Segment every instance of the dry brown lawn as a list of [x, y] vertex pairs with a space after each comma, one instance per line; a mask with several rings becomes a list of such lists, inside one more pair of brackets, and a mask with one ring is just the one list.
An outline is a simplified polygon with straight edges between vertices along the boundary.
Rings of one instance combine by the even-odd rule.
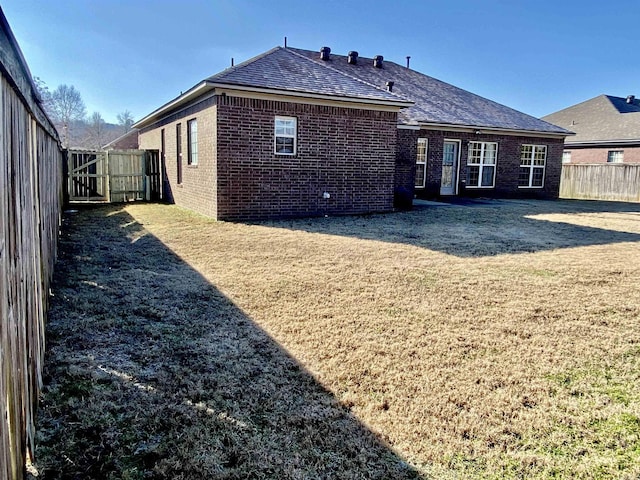
[[478, 201], [450, 206], [424, 206], [411, 212], [355, 217], [304, 219], [250, 224], [215, 222], [173, 206], [138, 204], [87, 209], [67, 216], [49, 326], [49, 345], [36, 468], [43, 478], [639, 478], [640, 466], [640, 204], [566, 201]]

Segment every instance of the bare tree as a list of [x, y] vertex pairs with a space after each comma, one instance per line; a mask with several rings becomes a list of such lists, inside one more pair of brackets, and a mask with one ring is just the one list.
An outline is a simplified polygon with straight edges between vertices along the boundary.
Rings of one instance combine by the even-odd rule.
[[120, 112], [117, 116], [118, 124], [123, 128], [123, 134], [129, 132], [134, 122], [133, 115], [129, 110], [124, 110], [126, 111]]
[[86, 115], [86, 107], [78, 90], [73, 86], [62, 84], [57, 87], [51, 94], [50, 110], [49, 112], [55, 125], [62, 136], [62, 143], [65, 148], [69, 146], [70, 131], [74, 123], [83, 120]]
[[42, 105], [46, 113], [51, 117], [51, 105], [52, 95], [48, 87], [44, 81], [36, 75], [33, 79], [38, 94], [41, 100]]
[[99, 112], [94, 112], [90, 117], [87, 129], [88, 139], [88, 144], [91, 148], [100, 149], [106, 142], [106, 124], [103, 118]]

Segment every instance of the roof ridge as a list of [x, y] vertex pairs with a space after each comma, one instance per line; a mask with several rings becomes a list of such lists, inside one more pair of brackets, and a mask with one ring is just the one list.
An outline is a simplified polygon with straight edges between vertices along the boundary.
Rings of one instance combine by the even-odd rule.
[[370, 83], [354, 76], [350, 75], [323, 63], [317, 61], [299, 53], [295, 51], [295, 48], [292, 49], [287, 47], [283, 49], [296, 56], [305, 60], [321, 66], [350, 79], [368, 86], [382, 92], [392, 95], [400, 100], [413, 102], [414, 101], [403, 96]]
[[622, 100], [626, 100], [627, 96], [622, 97], [613, 95], [606, 94], [602, 94], [605, 96], [609, 98], [613, 98]]
[[[499, 107], [505, 108], [515, 113], [539, 120], [549, 125], [556, 126], [551, 123], [529, 114], [518, 110], [512, 107], [488, 98], [482, 96], [463, 88], [457, 86], [445, 81], [412, 69], [408, 69], [414, 74], [429, 78], [430, 80], [446, 87], [461, 91], [487, 102], [491, 103]], [[384, 62], [391, 64], [398, 68], [404, 69], [406, 67], [392, 60], [385, 59]], [[298, 55], [303, 57], [317, 64], [323, 65], [323, 63], [312, 59], [294, 51]], [[325, 67], [343, 74], [351, 78], [351, 76], [336, 69], [326, 64]], [[390, 92], [401, 98], [407, 98], [394, 92]], [[345, 57], [347, 56], [335, 53], [331, 54], [341, 57]], [[314, 51], [302, 49], [296, 49], [299, 50], [316, 53]], [[357, 58], [365, 58], [372, 61], [372, 57], [359, 57]], [[368, 81], [360, 80], [364, 83], [370, 85]], [[374, 88], [379, 88], [374, 85]], [[408, 99], [410, 101], [414, 100]]]
[[600, 94], [593, 97], [579, 102], [556, 111], [543, 116], [543, 117], [547, 117], [553, 115], [559, 114], [560, 113], [588, 103], [593, 102], [599, 99], [604, 99], [608, 100], [608, 95], [604, 94]]
[[246, 60], [236, 65], [228, 67], [223, 70], [205, 78], [204, 81], [208, 81], [224, 73], [229, 73], [244, 67], [273, 53], [279, 50], [283, 50], [283, 47], [277, 46], [268, 50]]
[[[311, 53], [319, 53], [316, 51], [310, 50], [293, 47], [286, 47], [294, 51], [303, 51]], [[396, 67], [407, 68], [402, 65], [392, 60], [384, 58], [384, 64], [389, 63], [398, 66]], [[370, 60], [374, 60], [374, 57], [369, 57], [358, 54], [358, 61], [363, 59]], [[346, 58], [348, 58], [348, 55], [339, 54], [332, 51], [330, 55]], [[316, 63], [323, 64], [315, 61], [316, 60], [310, 59]], [[305, 57], [309, 59], [311, 58]], [[412, 70], [415, 71], [417, 70]]]

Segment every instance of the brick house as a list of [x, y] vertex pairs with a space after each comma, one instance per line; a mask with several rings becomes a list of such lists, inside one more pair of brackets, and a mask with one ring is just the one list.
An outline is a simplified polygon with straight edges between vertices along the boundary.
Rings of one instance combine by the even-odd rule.
[[376, 56], [372, 59], [359, 57], [355, 51], [346, 56], [334, 55], [325, 46], [320, 52], [278, 47], [208, 78], [134, 124], [139, 130], [139, 146], [143, 149], [158, 149], [165, 164], [167, 195], [178, 204], [217, 219], [249, 219], [330, 214], [348, 214], [391, 211], [396, 206], [409, 207], [414, 195], [428, 197], [443, 195], [524, 196], [554, 198], [558, 195], [563, 139], [570, 132]]
[[626, 97], [617, 97], [606, 95], [602, 95], [551, 114], [542, 119], [574, 131], [576, 135], [565, 142], [563, 158], [563, 163], [640, 163], [640, 102], [633, 94]]
[[101, 148], [104, 150], [113, 150], [134, 149], [138, 149], [138, 129], [133, 129], [108, 143]]

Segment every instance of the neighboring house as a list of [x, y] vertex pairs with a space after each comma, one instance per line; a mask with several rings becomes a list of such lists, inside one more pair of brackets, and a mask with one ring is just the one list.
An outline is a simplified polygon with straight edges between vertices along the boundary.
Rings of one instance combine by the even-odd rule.
[[131, 129], [131, 130], [117, 138], [108, 143], [101, 148], [104, 150], [113, 150], [134, 149], [138, 149], [139, 145], [138, 138], [138, 129]]
[[543, 117], [543, 119], [573, 131], [577, 134], [566, 142], [563, 157], [563, 163], [640, 163], [640, 101], [632, 95], [625, 97], [617, 97], [606, 95], [601, 95], [594, 98]]
[[571, 132], [378, 57], [362, 59], [355, 51], [346, 56], [332, 54], [326, 46], [320, 52], [278, 47], [208, 78], [137, 122], [140, 149], [158, 149], [165, 163], [167, 195], [178, 204], [218, 219], [246, 219], [391, 211], [395, 207], [410, 207], [414, 195], [428, 197], [443, 195], [558, 197], [563, 139]]

